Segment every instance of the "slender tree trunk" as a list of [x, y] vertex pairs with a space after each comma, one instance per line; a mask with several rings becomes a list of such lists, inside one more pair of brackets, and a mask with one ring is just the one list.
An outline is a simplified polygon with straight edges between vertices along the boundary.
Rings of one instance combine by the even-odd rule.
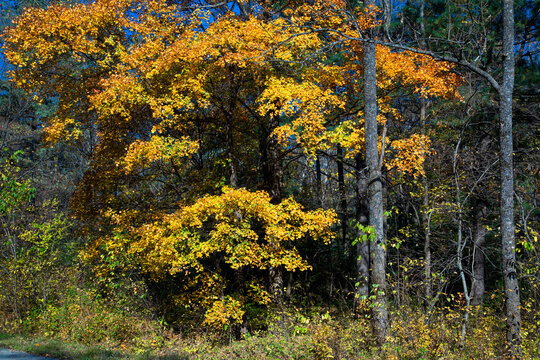
[[[229, 120], [226, 125], [226, 138], [229, 173], [229, 178], [230, 186], [235, 189], [239, 189], [238, 175], [235, 156], [234, 155], [234, 138], [232, 128], [232, 122]], [[246, 283], [244, 273], [245, 269], [242, 267], [234, 270], [236, 282], [236, 289], [243, 298], [246, 294], [245, 283]], [[238, 329], [240, 334], [243, 334], [247, 332], [247, 319], [244, 314], [241, 324]], [[234, 215], [239, 224], [242, 220], [242, 214], [237, 210]]]
[[229, 120], [226, 125], [227, 127], [226, 132], [227, 152], [229, 172], [229, 181], [231, 187], [237, 189], [239, 185], [238, 184], [238, 177], [235, 157], [233, 152], [234, 150], [234, 141], [233, 136], [232, 125]]
[[390, 41], [391, 41], [390, 34], [390, 29], [392, 13], [393, 4], [393, 0], [383, 0], [382, 3], [383, 11], [384, 25], [384, 31], [386, 38]]
[[340, 200], [340, 214], [342, 237], [341, 247], [339, 256], [345, 255], [345, 257], [348, 257], [350, 247], [348, 243], [347, 234], [347, 203], [345, 187], [344, 164], [343, 149], [338, 144], [337, 149], [337, 159], [338, 181], [338, 188]]
[[[425, 307], [427, 310], [433, 296], [432, 291], [431, 271], [432, 267], [431, 264], [430, 227], [429, 204], [429, 188], [427, 174], [422, 178], [423, 194], [422, 224], [424, 237], [424, 285]], [[426, 40], [424, 16], [425, 2], [426, 1], [422, 0], [420, 6], [420, 27], [421, 37], [419, 42], [422, 49], [426, 49]], [[422, 135], [426, 136], [426, 116], [427, 100], [423, 96], [420, 100], [420, 111], [421, 129]], [[424, 160], [424, 172], [426, 172], [426, 164]]]
[[463, 297], [465, 301], [465, 307], [464, 316], [462, 320], [461, 334], [461, 338], [460, 347], [463, 348], [465, 344], [466, 339], [466, 335], [469, 317], [470, 307], [471, 303], [466, 279], [463, 267], [463, 252], [466, 242], [463, 238], [463, 225], [461, 203], [459, 203], [459, 187], [458, 190], [458, 233], [457, 256], [457, 265], [461, 280], [462, 280], [463, 292]]
[[503, 0], [503, 78], [500, 93], [500, 158], [501, 180], [501, 204], [500, 208], [501, 220], [502, 262], [504, 280], [505, 306], [506, 316], [507, 340], [512, 358], [522, 358], [521, 341], [520, 295], [516, 268], [515, 251], [514, 207], [513, 160], [512, 113], [512, 102], [515, 66], [514, 61], [514, 23], [513, 0]]
[[[281, 185], [283, 174], [282, 164], [281, 160], [280, 147], [276, 137], [273, 132], [279, 125], [279, 117], [273, 116], [269, 121], [268, 126], [263, 133], [261, 141], [262, 168], [263, 176], [263, 188], [268, 192], [271, 197], [271, 203], [278, 204], [281, 200]], [[281, 267], [271, 267], [269, 270], [269, 291], [275, 304], [282, 304], [283, 300], [283, 272]]]
[[321, 171], [320, 156], [318, 153], [316, 156], [316, 191], [317, 203], [319, 207], [322, 207], [323, 203], [322, 198], [322, 180]]
[[275, 135], [273, 135], [273, 131], [279, 126], [279, 118], [276, 115], [269, 120], [268, 125], [263, 131], [262, 137], [260, 141], [262, 159], [263, 189], [267, 191], [271, 197], [271, 202], [275, 204], [279, 203], [282, 197], [281, 190], [281, 186], [283, 175], [280, 146]]
[[[386, 293], [386, 241], [384, 231], [383, 197], [381, 171], [379, 161], [377, 121], [376, 70], [376, 47], [374, 43], [365, 42], [363, 46], [364, 54], [364, 86], [365, 108], [365, 135], [366, 161], [368, 168], [368, 185], [369, 217], [370, 225], [375, 234], [375, 240], [371, 245], [371, 259], [372, 273], [371, 280], [374, 291], [373, 314], [373, 330], [379, 344], [382, 345], [386, 339], [388, 320]], [[375, 1], [369, 0], [364, 2], [366, 6], [375, 6]], [[373, 29], [371, 33], [371, 38], [375, 38]]]
[[483, 300], [485, 289], [485, 257], [484, 250], [485, 252], [486, 231], [485, 220], [487, 209], [485, 202], [480, 201], [476, 208], [475, 219], [474, 240], [473, 263], [473, 279], [471, 287], [471, 303], [473, 306], [477, 306], [481, 304]]
[[427, 179], [425, 176], [422, 180], [423, 186], [423, 200], [422, 223], [424, 235], [424, 292], [426, 308], [429, 304], [433, 296], [431, 275], [432, 271], [431, 251], [431, 247], [430, 242], [431, 238], [429, 209], [429, 191]]
[[463, 289], [463, 295], [466, 307], [464, 313], [461, 330], [461, 338], [460, 347], [463, 348], [465, 344], [469, 315], [469, 311], [471, 303], [468, 287], [463, 266], [463, 251], [466, 245], [466, 240], [463, 239], [463, 203], [461, 197], [460, 182], [457, 168], [458, 160], [458, 155], [461, 142], [461, 135], [454, 151], [453, 164], [453, 172], [456, 191], [457, 217], [458, 228], [457, 231], [458, 239], [456, 252], [457, 257], [456, 266], [457, 266], [462, 283]]
[[[428, 307], [433, 295], [432, 290], [431, 271], [432, 267], [431, 260], [431, 254], [430, 237], [431, 233], [430, 228], [429, 201], [429, 188], [426, 174], [422, 179], [423, 194], [422, 201], [422, 223], [424, 238], [424, 286], [425, 306]], [[426, 131], [426, 100], [422, 98], [421, 101], [421, 110], [420, 114], [422, 126], [422, 134], [425, 135]], [[425, 171], [425, 164], [424, 169]]]
[[[355, 308], [359, 300], [367, 299], [369, 295], [369, 251], [370, 245], [369, 241], [358, 241], [356, 245], [356, 262], [357, 276], [356, 280], [357, 284], [356, 291], [355, 304]], [[357, 184], [356, 189], [356, 222], [364, 227], [369, 225], [369, 211], [366, 199], [367, 191], [367, 179], [365, 169], [366, 165], [365, 162], [359, 153], [356, 157], [356, 180]], [[366, 234], [358, 227], [356, 233], [357, 239], [361, 239]]]

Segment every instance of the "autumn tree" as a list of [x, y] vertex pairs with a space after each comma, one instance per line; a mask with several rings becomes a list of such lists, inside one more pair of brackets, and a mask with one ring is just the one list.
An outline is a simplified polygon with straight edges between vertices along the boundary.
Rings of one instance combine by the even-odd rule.
[[[103, 1], [73, 7], [51, 6], [46, 10], [32, 9], [21, 18], [11, 34], [28, 34], [26, 40], [7, 43], [9, 59], [23, 69], [25, 64], [40, 63], [39, 69], [15, 72], [16, 81], [42, 98], [56, 95], [59, 99], [57, 115], [49, 119], [46, 135], [49, 142], [61, 140], [77, 142], [85, 132], [97, 129], [98, 143], [94, 150], [91, 165], [74, 198], [75, 208], [81, 218], [96, 221], [94, 231], [101, 234], [100, 238], [115, 240], [106, 234], [119, 231], [121, 224], [113, 222], [108, 214], [112, 211], [142, 213], [136, 222], [135, 215], [121, 218], [141, 225], [167, 215], [174, 209], [179, 198], [186, 202], [196, 201], [206, 192], [216, 192], [223, 184], [223, 170], [227, 173], [225, 182], [236, 188], [243, 186], [267, 189], [275, 206], [281, 203], [280, 149], [273, 133], [279, 122], [280, 114], [261, 110], [266, 105], [264, 89], [280, 78], [275, 68], [266, 64], [265, 55], [277, 59], [292, 59], [310, 46], [308, 41], [293, 43], [291, 49], [271, 49], [291, 35], [287, 31], [280, 33], [280, 22], [266, 23], [253, 16], [243, 20], [233, 13], [211, 14], [201, 9], [194, 11], [164, 2], [140, 3]], [[276, 270], [282, 267], [293, 270], [299, 266], [288, 264], [286, 253], [280, 261], [252, 263], [256, 267]], [[233, 213], [239, 222], [259, 221], [242, 214], [241, 204]], [[316, 227], [323, 232], [333, 221], [332, 212], [321, 214], [327, 218], [327, 225]], [[260, 158], [260, 173], [254, 173], [251, 165]], [[33, 47], [32, 51], [15, 52], [19, 45]], [[290, 219], [295, 223], [302, 212], [296, 209]], [[185, 190], [178, 186], [185, 183], [186, 176], [193, 179]], [[278, 242], [268, 240], [275, 251], [279, 251]], [[250, 192], [240, 190], [239, 196], [249, 196]], [[40, 18], [41, 26], [35, 27], [35, 18]], [[221, 15], [209, 24], [208, 17]], [[200, 182], [200, 175], [206, 175], [207, 182]], [[293, 237], [297, 241], [305, 231]], [[280, 282], [273, 292], [280, 292]]]
[[[365, 137], [366, 159], [368, 170], [368, 200], [370, 225], [375, 239], [371, 248], [372, 284], [375, 294], [373, 318], [375, 334], [380, 345], [385, 343], [388, 324], [388, 316], [386, 286], [386, 243], [384, 225], [382, 183], [381, 167], [382, 163], [378, 147], [377, 101], [376, 58], [376, 44], [372, 41], [375, 37], [373, 31], [363, 47], [364, 65], [365, 128]], [[375, 7], [375, 1], [368, 1], [364, 4], [368, 7]]]
[[[242, 315], [248, 278], [261, 282], [260, 269], [274, 273], [269, 285], [270, 296], [281, 291], [279, 268], [305, 270], [309, 268], [294, 249], [294, 242], [312, 238], [329, 239], [328, 228], [335, 220], [332, 212], [306, 212], [282, 195], [282, 159], [292, 149], [300, 149], [308, 160], [328, 149], [341, 149], [342, 159], [356, 159], [358, 173], [365, 164], [371, 170], [369, 179], [380, 180], [382, 170], [393, 173], [423, 174], [422, 163], [430, 142], [427, 137], [416, 134], [405, 136], [388, 130], [391, 123], [400, 124], [401, 118], [394, 105], [402, 94], [455, 98], [458, 79], [449, 65], [409, 52], [392, 52], [389, 48], [376, 45], [376, 64], [370, 63], [370, 82], [364, 80], [368, 67], [365, 47], [374, 48], [373, 41], [363, 37], [374, 27], [374, 9], [346, 9], [344, 2], [303, 4], [283, 9], [275, 17], [245, 8], [239, 13], [220, 7], [191, 6], [163, 1], [98, 1], [71, 6], [53, 5], [47, 9], [29, 9], [6, 34], [6, 56], [16, 68], [11, 75], [16, 83], [42, 100], [52, 97], [58, 101], [57, 112], [46, 120], [46, 141], [67, 141], [75, 144], [87, 135], [95, 138], [90, 165], [73, 199], [74, 209], [94, 239], [87, 259], [114, 259], [122, 254], [122, 266], [130, 266], [150, 276], [172, 276], [197, 289], [213, 288], [203, 306], [209, 320], [224, 308], [230, 316], [215, 323], [238, 322]], [[385, 246], [379, 241], [372, 282], [376, 294], [384, 294]], [[383, 238], [381, 207], [371, 207], [370, 221], [379, 221], [374, 233]], [[186, 223], [179, 219], [194, 211], [209, 220], [200, 225]], [[246, 206], [251, 200], [271, 214], [271, 218], [258, 217]], [[368, 147], [364, 137], [368, 114], [371, 120], [370, 160], [362, 155]], [[252, 247], [265, 245], [254, 253], [237, 253], [244, 241]], [[273, 238], [274, 221], [291, 234]], [[103, 274], [111, 263], [96, 264], [97, 273]], [[161, 248], [160, 239], [170, 237], [168, 248]], [[383, 340], [384, 314], [378, 328]], [[375, 85], [372, 66], [379, 74]], [[378, 87], [378, 98], [374, 98], [374, 86]], [[269, 198], [256, 190], [267, 190]], [[369, 95], [362, 90], [371, 85]], [[372, 118], [377, 107], [379, 115]]]

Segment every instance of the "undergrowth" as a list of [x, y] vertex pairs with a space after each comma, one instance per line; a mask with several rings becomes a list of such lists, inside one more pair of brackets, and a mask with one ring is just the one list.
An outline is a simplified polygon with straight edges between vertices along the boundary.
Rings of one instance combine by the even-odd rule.
[[[383, 347], [377, 347], [371, 333], [368, 311], [353, 314], [343, 309], [333, 308], [292, 309], [269, 321], [266, 329], [234, 335], [230, 332], [215, 333], [201, 328], [188, 333], [175, 332], [166, 324], [140, 308], [131, 310], [128, 305], [104, 300], [95, 293], [71, 290], [61, 303], [49, 306], [45, 312], [37, 314], [33, 319], [27, 319], [17, 327], [8, 319], [1, 324], [3, 334], [0, 338], [0, 346], [9, 347], [44, 355], [51, 355], [64, 359], [224, 359], [415, 359], [504, 359], [505, 344], [503, 323], [496, 311], [489, 308], [478, 308], [470, 313], [465, 340], [462, 345], [461, 333], [464, 309], [450, 306], [436, 311], [430, 318], [419, 309], [405, 308], [392, 310], [389, 336]], [[525, 315], [524, 327], [524, 359], [539, 359], [540, 342], [536, 325]]]

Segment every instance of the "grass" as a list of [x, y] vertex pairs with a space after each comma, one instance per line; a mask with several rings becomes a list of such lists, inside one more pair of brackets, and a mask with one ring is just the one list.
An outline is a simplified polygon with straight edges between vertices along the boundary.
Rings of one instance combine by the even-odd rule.
[[136, 353], [107, 349], [100, 346], [91, 346], [75, 343], [66, 342], [54, 339], [42, 338], [28, 338], [21, 335], [9, 335], [4, 333], [0, 333], [0, 347], [8, 348], [42, 356], [47, 356], [64, 360], [94, 360], [117, 359], [122, 359], [145, 360], [149, 359], [170, 360], [186, 360], [190, 359], [186, 355], [164, 354], [160, 354], [148, 352], [142, 353]]

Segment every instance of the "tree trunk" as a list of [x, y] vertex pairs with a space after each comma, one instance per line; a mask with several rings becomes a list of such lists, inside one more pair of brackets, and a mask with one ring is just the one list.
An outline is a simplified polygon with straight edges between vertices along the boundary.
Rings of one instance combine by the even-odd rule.
[[383, 11], [383, 15], [384, 31], [386, 38], [390, 41], [391, 41], [390, 32], [390, 28], [392, 17], [393, 0], [383, 0], [382, 3]]
[[[264, 129], [260, 145], [261, 148], [263, 181], [263, 189], [267, 191], [271, 197], [271, 203], [278, 204], [281, 200], [281, 185], [283, 173], [280, 150], [280, 146], [273, 132], [279, 125], [279, 117], [273, 116], [268, 123], [268, 127]], [[283, 272], [281, 267], [271, 267], [269, 270], [269, 292], [275, 304], [282, 304], [283, 300]]]
[[264, 129], [260, 143], [263, 182], [263, 189], [267, 191], [271, 197], [271, 202], [274, 204], [278, 204], [281, 200], [281, 186], [283, 173], [280, 150], [280, 146], [276, 137], [273, 132], [279, 125], [279, 119], [277, 116], [273, 116], [268, 123], [268, 127]]
[[481, 304], [483, 300], [485, 289], [485, 255], [484, 253], [485, 249], [486, 233], [485, 218], [487, 210], [487, 206], [484, 202], [480, 202], [476, 207], [474, 236], [473, 267], [473, 279], [471, 287], [471, 303], [473, 306], [477, 306]]
[[[425, 306], [427, 309], [433, 296], [432, 292], [431, 269], [431, 254], [430, 237], [431, 233], [430, 228], [429, 201], [429, 188], [426, 174], [422, 179], [423, 194], [422, 203], [423, 203], [422, 210], [422, 223], [424, 238], [424, 286]], [[426, 131], [426, 100], [422, 98], [421, 101], [421, 109], [420, 113], [422, 129], [422, 134], [425, 135]], [[425, 171], [425, 164], [424, 169]]]
[[239, 187], [238, 182], [238, 178], [237, 169], [235, 161], [235, 157], [233, 152], [234, 150], [234, 141], [231, 121], [227, 121], [226, 137], [227, 149], [227, 158], [229, 170], [229, 174], [230, 186], [236, 189]]
[[500, 158], [501, 180], [501, 204], [500, 209], [501, 221], [502, 264], [503, 268], [506, 318], [507, 340], [512, 358], [522, 358], [521, 339], [520, 296], [515, 257], [515, 239], [514, 218], [513, 213], [514, 207], [513, 190], [514, 192], [513, 174], [512, 102], [515, 66], [514, 61], [514, 25], [513, 0], [503, 0], [503, 79], [500, 92]]
[[461, 142], [461, 136], [458, 140], [454, 153], [453, 162], [453, 169], [454, 181], [456, 192], [457, 218], [458, 227], [457, 232], [458, 239], [456, 253], [456, 263], [462, 283], [463, 289], [463, 297], [466, 305], [462, 322], [460, 348], [464, 347], [466, 339], [466, 333], [468, 324], [470, 304], [471, 306], [470, 296], [463, 266], [463, 251], [467, 243], [466, 239], [463, 239], [463, 204], [461, 194], [460, 179], [457, 167], [459, 150]]
[[[369, 241], [358, 241], [356, 245], [356, 262], [357, 276], [356, 280], [357, 284], [356, 289], [355, 308], [359, 300], [367, 299], [369, 295], [369, 251], [370, 245]], [[356, 223], [365, 227], [369, 225], [369, 211], [366, 199], [367, 191], [367, 179], [365, 171], [366, 164], [361, 155], [360, 154], [356, 156], [356, 180], [357, 184], [356, 189]], [[356, 233], [357, 239], [361, 239], [365, 234], [359, 226]]]
[[[431, 271], [432, 267], [431, 264], [430, 227], [429, 204], [429, 187], [426, 173], [426, 175], [422, 178], [423, 194], [422, 224], [424, 237], [424, 290], [425, 302], [424, 300], [425, 309], [428, 309], [433, 296], [432, 291]], [[424, 17], [425, 1], [422, 0], [420, 6], [420, 31], [421, 35], [419, 43], [422, 49], [426, 49], [426, 38]], [[420, 100], [420, 113], [421, 129], [422, 135], [426, 136], [426, 116], [427, 100], [423, 96]], [[423, 171], [426, 172], [426, 162], [424, 161]]]
[[318, 153], [316, 156], [316, 190], [317, 204], [320, 208], [321, 207], [323, 206], [322, 195], [322, 180], [321, 171], [320, 156]]
[[343, 149], [338, 144], [337, 149], [337, 159], [338, 181], [338, 188], [340, 200], [340, 215], [342, 236], [342, 240], [339, 253], [339, 256], [345, 255], [346, 259], [348, 256], [350, 247], [348, 242], [347, 235], [347, 202], [345, 188], [344, 165]]
[[[376, 65], [376, 47], [374, 43], [365, 42], [363, 46], [364, 54], [364, 86], [365, 108], [365, 135], [366, 161], [368, 169], [368, 185], [369, 219], [375, 239], [371, 246], [371, 260], [372, 272], [371, 280], [374, 291], [373, 314], [373, 330], [379, 344], [381, 345], [385, 342], [388, 322], [388, 317], [386, 295], [386, 243], [384, 231], [383, 197], [381, 173], [379, 159], [377, 128]], [[366, 6], [375, 6], [375, 0], [364, 1]], [[370, 34], [371, 39], [375, 38], [373, 29]]]

